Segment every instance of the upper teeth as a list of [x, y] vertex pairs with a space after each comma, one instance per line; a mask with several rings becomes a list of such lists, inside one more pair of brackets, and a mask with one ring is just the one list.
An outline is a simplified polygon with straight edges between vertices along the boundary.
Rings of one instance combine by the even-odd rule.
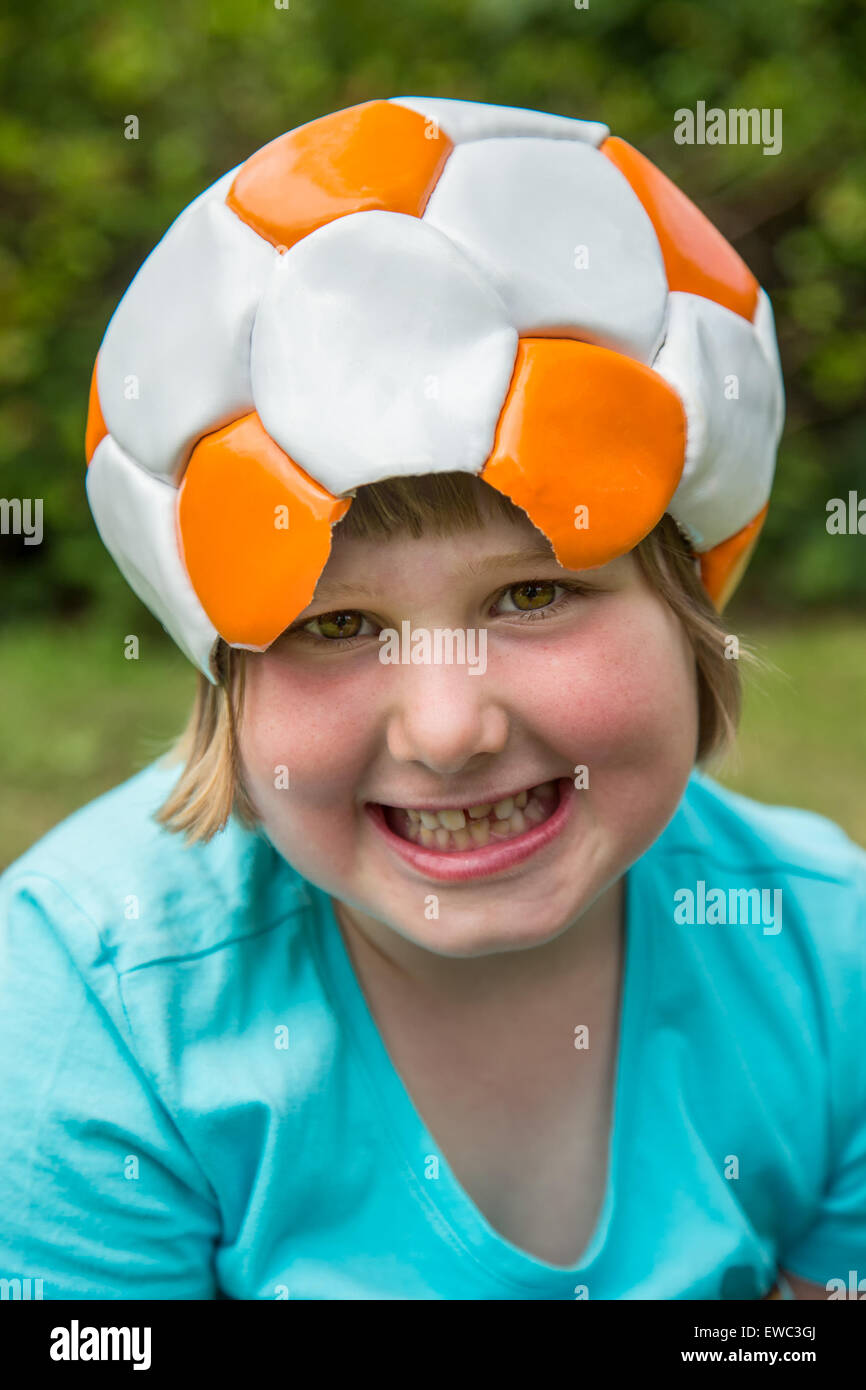
[[427, 830], [434, 831], [441, 828], [450, 831], [464, 830], [468, 819], [470, 823], [490, 817], [496, 822], [504, 822], [513, 816], [516, 810], [526, 808], [530, 795], [538, 794], [542, 796], [553, 793], [555, 783], [549, 782], [520, 792], [512, 797], [507, 797], [494, 804], [487, 803], [461, 808], [450, 808], [439, 811], [432, 811], [407, 808], [407, 813], [411, 822]]

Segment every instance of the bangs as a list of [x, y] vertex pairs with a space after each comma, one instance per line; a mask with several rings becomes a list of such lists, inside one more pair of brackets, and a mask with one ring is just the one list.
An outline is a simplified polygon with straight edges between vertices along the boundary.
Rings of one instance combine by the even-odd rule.
[[360, 487], [346, 514], [334, 528], [334, 533], [357, 539], [405, 534], [417, 539], [426, 534], [445, 536], [468, 532], [481, 526], [491, 516], [526, 522], [527, 514], [503, 494], [475, 475], [463, 472], [450, 472], [390, 478]]

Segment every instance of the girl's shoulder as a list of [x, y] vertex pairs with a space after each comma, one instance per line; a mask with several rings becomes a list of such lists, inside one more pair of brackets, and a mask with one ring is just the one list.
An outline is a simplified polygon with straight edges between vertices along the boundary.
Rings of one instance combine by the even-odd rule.
[[154, 819], [180, 773], [180, 765], [158, 760], [82, 807], [45, 834], [0, 875], [0, 915], [12, 896], [23, 894], [36, 902], [71, 948], [75, 937], [98, 941], [118, 969], [133, 969], [169, 951], [182, 954], [211, 948], [228, 938], [254, 932], [309, 907], [308, 885], [263, 836], [232, 819], [207, 843], [187, 844], [182, 834], [169, 831]]
[[793, 979], [822, 1002], [823, 1011], [854, 1024], [866, 995], [866, 852], [833, 820], [814, 812], [790, 806], [765, 804], [727, 788], [702, 772], [694, 771], [673, 818], [645, 857], [645, 870], [659, 904], [677, 928], [686, 930], [703, 960], [717, 964], [735, 953], [740, 968], [767, 984], [770, 975], [787, 989]]
[[775, 872], [801, 878], [816, 877], [863, 894], [866, 883], [866, 849], [853, 841], [837, 822], [820, 813], [787, 805], [765, 803], [728, 788], [697, 768], [693, 771], [678, 810], [661, 838], [666, 851], [708, 856], [737, 870]]

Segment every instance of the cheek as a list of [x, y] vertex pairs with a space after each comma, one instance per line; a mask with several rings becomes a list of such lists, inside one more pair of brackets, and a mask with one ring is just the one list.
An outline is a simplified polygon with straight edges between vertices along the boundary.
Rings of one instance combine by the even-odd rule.
[[[294, 804], [331, 809], [350, 792], [371, 755], [375, 724], [372, 673], [349, 661], [342, 673], [332, 668], [305, 669], [302, 662], [293, 663], [267, 652], [248, 659], [243, 711], [239, 739], [245, 777], [264, 815], [267, 805], [279, 805], [282, 815]], [[283, 793], [274, 786], [275, 768], [286, 766], [293, 795], [287, 803]]]
[[581, 640], [551, 654], [558, 660], [548, 723], [559, 727], [557, 745], [573, 765], [586, 765], [589, 775], [588, 790], [579, 793], [600, 863], [623, 870], [651, 845], [675, 812], [694, 764], [698, 730], [698, 704], [694, 660], [687, 638], [674, 614], [651, 594], [614, 611], [614, 607], [599, 613], [581, 634]]
[[675, 770], [692, 767], [697, 739], [697, 691], [693, 657], [684, 633], [674, 614], [652, 595], [640, 596], [598, 611], [575, 638], [574, 634], [549, 646], [544, 679], [534, 683], [532, 700], [536, 707], [542, 702], [545, 724], [562, 730], [562, 747], [575, 751], [575, 760], [597, 768], [643, 770], [671, 759]]

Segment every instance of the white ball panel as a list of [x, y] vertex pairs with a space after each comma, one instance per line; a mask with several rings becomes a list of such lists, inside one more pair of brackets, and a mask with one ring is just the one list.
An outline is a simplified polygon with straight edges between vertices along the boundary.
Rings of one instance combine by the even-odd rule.
[[670, 293], [666, 339], [652, 366], [677, 390], [684, 402], [688, 421], [686, 459], [682, 477], [668, 509], [701, 552], [734, 535], [758, 513], [768, 499], [774, 471], [776, 399], [774, 375], [752, 325], [740, 315], [711, 300], [685, 292]]
[[451, 238], [490, 280], [506, 304], [513, 323], [521, 334], [539, 332], [590, 339], [648, 364], [661, 339], [668, 288], [661, 248], [647, 213], [620, 171], [590, 144], [518, 137], [460, 145], [452, 152], [424, 210], [423, 221]]
[[97, 379], [101, 406], [108, 431], [139, 464], [162, 477], [177, 481], [197, 438], [252, 410], [249, 376], [249, 337], [261, 292], [279, 255], [274, 247], [245, 224], [223, 202], [235, 172], [231, 171], [182, 213], [137, 272], [110, 321], [99, 352]]
[[517, 349], [517, 336], [500, 299], [465, 258], [442, 234], [411, 215], [367, 210], [341, 217], [314, 231], [284, 254], [262, 298], [252, 337], [251, 374], [255, 404], [265, 429], [297, 464], [336, 495], [390, 476], [457, 470], [479, 472], [492, 449], [497, 419], [508, 387]]
[[774, 315], [771, 302], [765, 290], [761, 289], [757, 301], [753, 322], [758, 341], [770, 367], [775, 381], [775, 401], [774, 436], [777, 443], [782, 433], [785, 414], [785, 400], [784, 381], [776, 336]]
[[432, 97], [402, 96], [388, 99], [394, 103], [407, 107], [432, 120], [455, 144], [494, 137], [527, 135], [554, 139], [579, 140], [597, 146], [610, 134], [609, 127], [601, 123], [516, 107]]
[[87, 469], [86, 486], [88, 500], [100, 537], [134, 592], [154, 614], [189, 659], [214, 681], [209, 665], [210, 650], [218, 634], [199, 601], [180, 558], [175, 527], [178, 492], [175, 487], [140, 468], [109, 435], [100, 442]]

